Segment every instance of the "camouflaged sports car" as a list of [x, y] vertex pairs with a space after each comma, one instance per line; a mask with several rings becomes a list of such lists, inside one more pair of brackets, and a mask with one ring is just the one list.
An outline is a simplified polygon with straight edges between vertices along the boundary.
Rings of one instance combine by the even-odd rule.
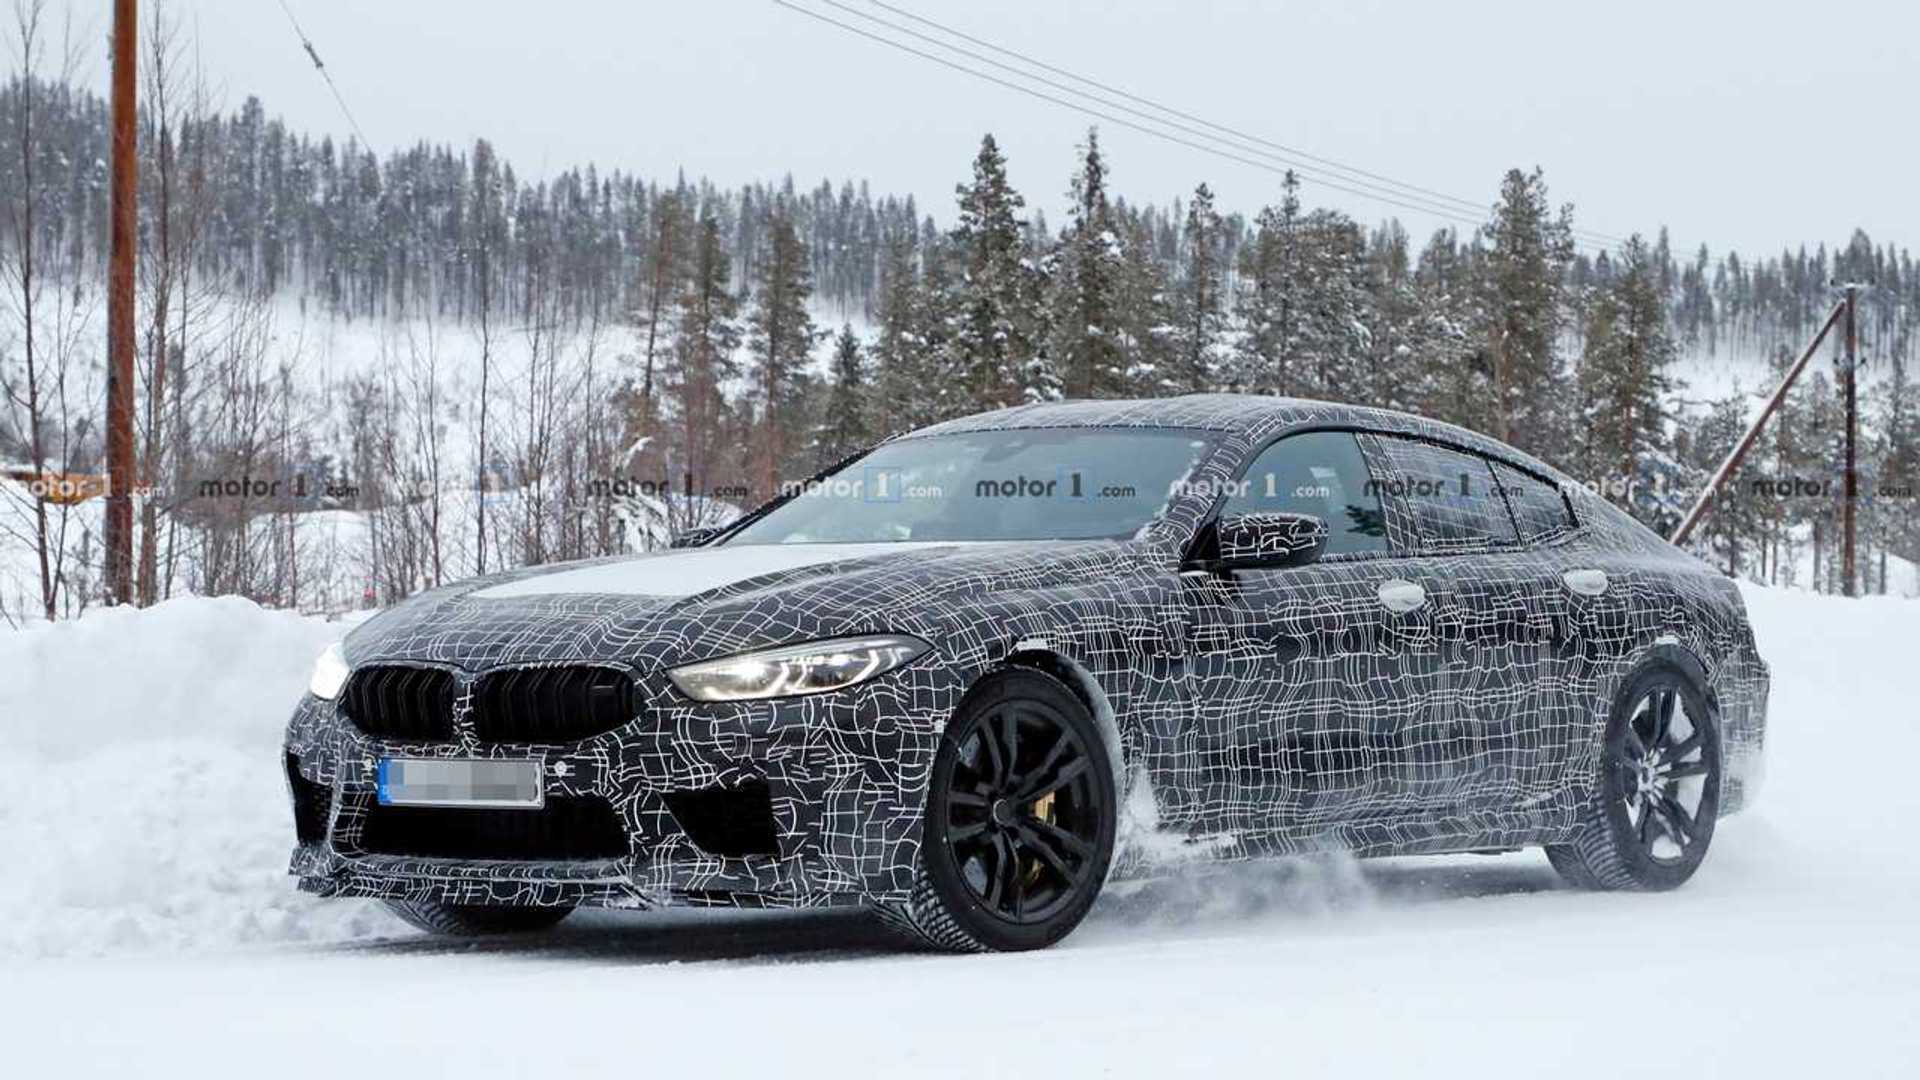
[[1590, 888], [1667, 888], [1687, 880], [1706, 853], [1717, 819], [1749, 801], [1759, 772], [1768, 681], [1734, 585], [1537, 460], [1467, 431], [1389, 412], [1296, 400], [1219, 395], [1021, 407], [944, 423], [891, 440], [725, 528], [649, 555], [529, 568], [429, 591], [372, 618], [319, 660], [284, 743], [298, 842], [291, 865], [304, 890], [383, 899], [420, 927], [457, 934], [541, 929], [580, 906], [862, 904], [934, 946], [1016, 950], [1054, 943], [1081, 920], [1108, 878], [1153, 874], [1168, 854], [1237, 859], [1339, 849], [1363, 856], [1543, 848], [1567, 879]]

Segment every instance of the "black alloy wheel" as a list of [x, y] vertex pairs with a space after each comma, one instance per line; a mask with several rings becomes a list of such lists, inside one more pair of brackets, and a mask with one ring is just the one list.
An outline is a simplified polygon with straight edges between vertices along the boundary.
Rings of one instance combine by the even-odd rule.
[[1663, 664], [1644, 669], [1624, 687], [1610, 718], [1594, 793], [1571, 843], [1548, 846], [1550, 860], [1570, 882], [1583, 887], [1615, 889], [1668, 889], [1687, 881], [1704, 857], [1716, 825], [1721, 775], [1720, 745], [1711, 710], [1695, 680], [1677, 667]]
[[898, 919], [924, 939], [944, 948], [1010, 950], [1044, 947], [1064, 936], [1084, 917], [1105, 880], [1112, 856], [1116, 818], [1115, 775], [1105, 740], [1083, 702], [1058, 680], [1037, 671], [1016, 671], [998, 675], [969, 695], [945, 734], [932, 768], [918, 879], [913, 900]]
[[1688, 848], [1701, 838], [1700, 810], [1715, 763], [1709, 761], [1704, 729], [1693, 723], [1682, 704], [1682, 689], [1671, 682], [1654, 686], [1639, 699], [1618, 748], [1610, 747], [1618, 809], [1626, 817], [1621, 824], [1649, 861], [1671, 867], [1685, 860]]

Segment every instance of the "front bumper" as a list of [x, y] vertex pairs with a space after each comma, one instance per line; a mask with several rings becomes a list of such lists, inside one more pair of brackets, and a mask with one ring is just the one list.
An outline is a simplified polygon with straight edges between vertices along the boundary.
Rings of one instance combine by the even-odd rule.
[[[304, 698], [289, 725], [285, 760], [301, 838], [289, 866], [303, 890], [321, 895], [375, 897], [466, 904], [650, 907], [683, 904], [798, 906], [904, 900], [914, 876], [927, 780], [939, 732], [963, 688], [937, 667], [917, 665], [850, 690], [802, 698], [721, 706], [688, 704], [663, 688], [654, 691], [636, 721], [607, 734], [565, 745], [481, 744], [462, 723], [449, 742], [423, 743], [373, 738], [357, 730], [327, 700]], [[610, 858], [458, 858], [366, 848], [368, 817], [375, 812], [375, 765], [386, 756], [541, 758], [547, 800], [605, 800], [626, 836], [626, 854]], [[673, 810], [680, 793], [733, 791], [764, 783], [761, 813], [771, 816], [770, 848], [748, 854], [717, 855], [703, 848]]]

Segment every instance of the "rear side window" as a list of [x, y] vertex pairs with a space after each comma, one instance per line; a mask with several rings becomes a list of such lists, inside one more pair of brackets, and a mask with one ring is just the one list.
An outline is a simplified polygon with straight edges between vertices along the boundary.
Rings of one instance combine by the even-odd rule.
[[1495, 460], [1491, 466], [1514, 518], [1522, 541], [1526, 543], [1539, 542], [1572, 530], [1576, 524], [1566, 500], [1558, 486]]
[[1221, 511], [1223, 515], [1254, 513], [1297, 513], [1320, 517], [1330, 526], [1326, 555], [1385, 554], [1388, 546], [1380, 500], [1365, 460], [1352, 432], [1324, 431], [1287, 436], [1266, 448], [1248, 468], [1239, 487], [1228, 497]]
[[1463, 551], [1490, 546], [1518, 544], [1519, 535], [1489, 461], [1476, 455], [1437, 444], [1404, 438], [1382, 437], [1380, 442], [1394, 470], [1393, 491], [1412, 518], [1423, 550], [1431, 552]]

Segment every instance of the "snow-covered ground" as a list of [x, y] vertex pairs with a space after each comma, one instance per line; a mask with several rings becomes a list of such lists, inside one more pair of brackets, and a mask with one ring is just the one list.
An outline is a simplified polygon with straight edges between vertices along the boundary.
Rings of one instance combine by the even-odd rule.
[[1707, 863], [1689, 887], [1666, 895], [1594, 895], [1562, 890], [1539, 855], [1265, 865], [1182, 877], [1112, 897], [1062, 946], [1041, 954], [965, 958], [903, 954], [857, 913], [582, 916], [541, 940], [453, 945], [416, 936], [370, 905], [305, 899], [282, 874], [290, 834], [276, 759], [278, 731], [314, 654], [344, 627], [223, 600], [181, 600], [144, 613], [111, 612], [0, 635], [0, 1027], [10, 1076], [752, 1075], [787, 1076], [1267, 1074], [1593, 1076], [1920, 1076], [1920, 860], [1913, 855], [1920, 731], [1904, 681], [1920, 651], [1920, 602], [1748, 589], [1748, 603], [1775, 677], [1768, 777], [1753, 811], [1722, 823]]

